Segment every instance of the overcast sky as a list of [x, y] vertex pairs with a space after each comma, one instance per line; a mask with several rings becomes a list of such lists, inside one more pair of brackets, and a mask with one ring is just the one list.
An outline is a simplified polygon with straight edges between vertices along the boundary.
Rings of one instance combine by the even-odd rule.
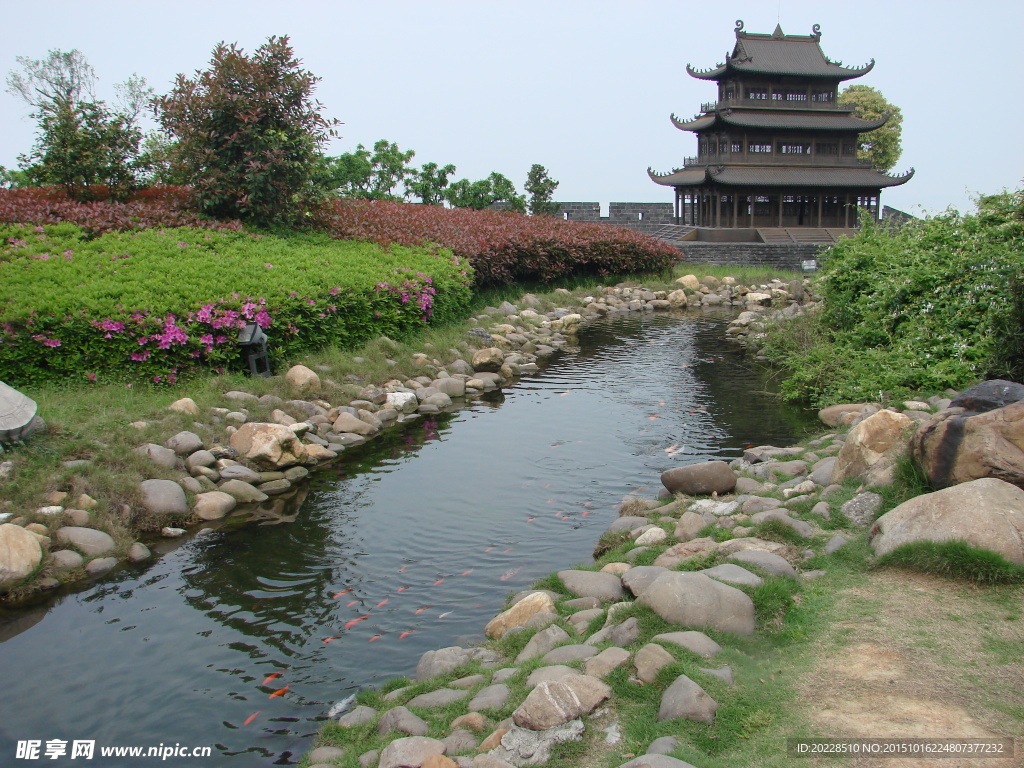
[[[1020, 39], [1024, 5], [1018, 0], [861, 0], [855, 3], [797, 1], [593, 0], [333, 0], [203, 0], [74, 0], [0, 0], [5, 33], [0, 62], [4, 75], [16, 66], [17, 55], [42, 59], [50, 49], [81, 49], [100, 76], [99, 97], [113, 99], [112, 85], [137, 71], [160, 93], [168, 91], [175, 75], [204, 68], [217, 41], [236, 42], [250, 53], [271, 35], [288, 35], [299, 59], [322, 80], [316, 94], [328, 115], [344, 122], [329, 152], [337, 154], [384, 137], [416, 152], [415, 162], [455, 163], [458, 177], [480, 178], [497, 169], [521, 188], [531, 163], [542, 163], [560, 183], [555, 198], [564, 201], [672, 201], [672, 192], [648, 180], [647, 166], [664, 173], [696, 152], [695, 135], [675, 130], [668, 118], [672, 112], [685, 119], [717, 95], [713, 84], [688, 77], [684, 66], [714, 67], [734, 45], [734, 20], [743, 19], [748, 32], [771, 32], [778, 21], [789, 34], [807, 34], [820, 23], [824, 54], [850, 66], [876, 59], [875, 70], [855, 82], [876, 87], [904, 113], [903, 155], [894, 172], [916, 167], [916, 176], [907, 185], [883, 192], [883, 203], [915, 213], [970, 207], [972, 196], [1021, 186], [1024, 175], [1024, 102]], [[35, 126], [22, 102], [0, 92], [0, 164], [11, 168], [32, 145]]]

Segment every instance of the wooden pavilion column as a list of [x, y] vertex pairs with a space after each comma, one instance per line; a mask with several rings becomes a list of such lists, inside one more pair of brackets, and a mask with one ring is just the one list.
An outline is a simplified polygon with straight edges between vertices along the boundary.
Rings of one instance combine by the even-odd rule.
[[849, 228], [849, 194], [847, 191], [844, 195], [844, 228]]
[[715, 197], [715, 227], [721, 227], [721, 194], [718, 192], [716, 192]]
[[734, 227], [738, 227], [738, 195], [734, 193], [732, 196], [733, 207], [730, 226]]
[[777, 197], [778, 201], [778, 227], [782, 229], [783, 223], [783, 195], [780, 191]]
[[823, 196], [819, 190], [817, 197], [818, 204], [817, 209], [817, 227], [820, 228], [822, 227], [823, 206]]

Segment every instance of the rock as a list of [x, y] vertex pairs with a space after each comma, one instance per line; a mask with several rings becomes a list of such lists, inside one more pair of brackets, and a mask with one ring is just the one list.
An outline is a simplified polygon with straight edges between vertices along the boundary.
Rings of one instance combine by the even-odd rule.
[[437, 754], [443, 754], [446, 748], [444, 743], [435, 739], [418, 736], [412, 736], [393, 740], [381, 753], [378, 768], [421, 768], [428, 757]]
[[377, 733], [382, 736], [393, 730], [413, 736], [423, 736], [428, 732], [429, 728], [426, 722], [403, 706], [397, 706], [382, 715], [376, 727]]
[[496, 347], [491, 347], [479, 350], [473, 355], [472, 362], [472, 366], [475, 371], [498, 373], [504, 361], [504, 352], [500, 349]]
[[333, 424], [334, 430], [339, 433], [352, 433], [364, 436], [368, 436], [376, 433], [379, 429], [355, 415], [345, 412], [340, 412]]
[[[622, 764], [619, 768], [695, 768], [691, 764], [664, 754], [653, 753], [649, 748], [648, 754], [636, 758], [626, 763]], [[651, 744], [653, 748], [655, 743], [663, 741], [673, 737], [664, 737]]]
[[169, 468], [173, 468], [177, 465], [178, 458], [174, 451], [168, 448], [151, 443], [137, 447], [134, 451], [137, 455], [145, 457], [155, 464]]
[[536, 633], [528, 642], [516, 659], [516, 664], [520, 664], [532, 658], [545, 655], [560, 644], [571, 640], [569, 634], [563, 629], [557, 625], [553, 625]]
[[161, 535], [167, 538], [175, 538], [183, 536], [187, 534], [187, 530], [182, 528], [166, 526], [161, 529]]
[[737, 565], [729, 563], [725, 563], [703, 570], [699, 573], [703, 573], [717, 580], [730, 584], [742, 586], [757, 587], [763, 585], [763, 579], [747, 570]]
[[212, 491], [198, 494], [192, 511], [199, 519], [208, 521], [220, 519], [228, 515], [237, 505], [236, 499], [231, 495], [222, 491]]
[[863, 527], [871, 524], [874, 520], [883, 503], [883, 499], [881, 495], [871, 492], [863, 492], [841, 505], [840, 511], [852, 524]]
[[982, 413], [1002, 408], [1013, 403], [1024, 400], [1024, 385], [1009, 381], [996, 379], [983, 382], [966, 390], [953, 399], [947, 407], [961, 408], [974, 413]]
[[2, 523], [0, 527], [0, 588], [6, 587], [29, 576], [41, 563], [43, 554], [39, 541], [32, 533], [21, 527], [10, 523]]
[[446, 378], [433, 380], [430, 386], [435, 388], [441, 393], [446, 395], [450, 398], [455, 397], [464, 397], [466, 388], [464, 380], [453, 378]]
[[749, 514], [753, 514], [774, 509], [781, 507], [782, 502], [777, 499], [766, 497], [756, 497], [745, 500], [741, 507], [743, 513]]
[[650, 546], [666, 540], [668, 536], [667, 532], [659, 527], [655, 526], [650, 529], [636, 538], [635, 542], [637, 546]]
[[528, 689], [532, 689], [543, 682], [553, 682], [558, 680], [567, 675], [573, 675], [578, 674], [578, 670], [561, 664], [541, 667], [534, 670], [527, 678], [524, 684]]
[[[476, 747], [477, 741], [468, 731], [462, 731], [451, 734], [444, 739], [445, 749], [453, 753], [468, 751]], [[459, 768], [459, 764], [444, 755], [437, 754], [428, 756], [422, 764], [422, 768]]]
[[58, 529], [56, 536], [57, 541], [66, 546], [73, 546], [88, 558], [102, 557], [112, 554], [115, 549], [115, 541], [109, 534], [91, 528], [72, 526], [66, 526]]
[[[468, 662], [472, 657], [472, 650], [455, 646], [425, 652], [417, 664], [414, 680], [423, 681], [453, 671], [458, 667]], [[563, 632], [568, 640], [568, 635]]]
[[206, 450], [198, 450], [188, 456], [184, 463], [189, 470], [199, 467], [209, 467], [217, 461], [213, 454]]
[[196, 403], [190, 398], [185, 397], [175, 401], [167, 406], [167, 410], [191, 416], [199, 416], [199, 409]]
[[118, 565], [118, 559], [114, 557], [104, 557], [91, 560], [86, 564], [85, 569], [86, 574], [91, 577], [96, 577], [104, 574], [108, 572]]
[[629, 532], [645, 525], [648, 525], [650, 521], [645, 517], [627, 515], [618, 517], [605, 531], [605, 534], [612, 534]]
[[259, 483], [261, 478], [259, 473], [241, 464], [237, 464], [224, 467], [219, 470], [222, 481], [234, 480], [238, 480], [248, 484]]
[[229, 479], [220, 483], [219, 488], [220, 491], [231, 496], [236, 502], [245, 503], [262, 502], [267, 500], [268, 496], [257, 488], [248, 482], [236, 479]]
[[597, 650], [590, 645], [580, 644], [574, 645], [563, 645], [552, 650], [542, 656], [542, 661], [547, 664], [566, 664], [575, 661], [587, 659], [597, 654]]
[[849, 542], [845, 537], [837, 534], [828, 541], [823, 550], [824, 554], [829, 555], [833, 553]]
[[487, 726], [487, 722], [485, 717], [476, 712], [472, 712], [455, 718], [450, 725], [453, 730], [463, 728], [467, 728], [473, 731], [482, 732]]
[[731, 668], [732, 667], [726, 666], [719, 669], [705, 668], [699, 668], [700, 671], [718, 678], [724, 681], [730, 686], [734, 686], [735, 684]]
[[337, 721], [339, 726], [347, 728], [355, 727], [372, 722], [377, 715], [377, 710], [367, 706], [359, 705], [349, 712], [341, 716]]
[[700, 280], [695, 274], [689, 274], [675, 280], [675, 282], [683, 287], [692, 291], [699, 289], [700, 285]]
[[688, 541], [696, 537], [703, 528], [707, 525], [702, 516], [694, 512], [687, 510], [679, 519], [674, 531], [674, 537], [678, 540], [682, 542]]
[[56, 571], [64, 571], [84, 567], [85, 559], [76, 551], [65, 549], [54, 551], [51, 555], [51, 562], [52, 568]]
[[817, 462], [813, 467], [809, 479], [817, 485], [822, 486], [827, 486], [833, 482], [833, 477], [836, 461], [836, 457], [828, 457]]
[[160, 479], [148, 479], [139, 484], [139, 488], [143, 508], [151, 515], [186, 515], [189, 511], [184, 491], [181, 486], [173, 481]]
[[707, 723], [713, 722], [718, 705], [702, 688], [685, 675], [680, 675], [676, 680], [663, 694], [657, 720], [684, 719]]
[[448, 685], [454, 687], [462, 689], [470, 689], [481, 683], [486, 681], [486, 677], [482, 673], [461, 678], [450, 682]]
[[722, 502], [711, 499], [704, 499], [691, 504], [688, 511], [691, 511], [701, 515], [708, 514], [720, 517], [734, 514], [739, 511], [740, 505], [739, 501], [726, 502]]
[[790, 528], [804, 538], [808, 538], [814, 536], [814, 530], [812, 526], [805, 521], [792, 518], [784, 510], [770, 510], [757, 513], [751, 516], [751, 522], [755, 524], [759, 524], [771, 521], [778, 522]]
[[373, 768], [378, 765], [380, 754], [378, 750], [370, 750], [359, 756], [358, 761], [360, 768]]
[[203, 448], [203, 442], [201, 438], [193, 432], [187, 431], [181, 431], [170, 438], [164, 443], [165, 447], [173, 451], [179, 456], [185, 457]]
[[667, 568], [659, 566], [635, 566], [630, 571], [623, 575], [621, 580], [624, 587], [635, 596], [639, 596], [646, 587], [650, 585], [656, 578], [664, 573], [669, 572]]
[[521, 705], [513, 712], [512, 719], [517, 726], [536, 731], [544, 731], [557, 726], [565, 724], [583, 715], [588, 714], [611, 695], [611, 688], [596, 678], [583, 675], [568, 675], [557, 681], [540, 683], [527, 696]]
[[552, 758], [551, 750], [555, 745], [570, 741], [580, 741], [584, 730], [583, 723], [579, 720], [574, 720], [544, 731], [535, 731], [524, 728], [513, 727], [502, 735], [499, 747], [494, 748], [488, 756], [481, 755], [474, 760], [473, 768], [507, 768], [512, 765], [521, 767], [547, 764]]
[[343, 758], [345, 754], [344, 749], [329, 746], [325, 746], [314, 749], [309, 755], [309, 759], [310, 763], [320, 763], [331, 764]]
[[447, 706], [468, 696], [468, 691], [464, 690], [454, 690], [446, 688], [443, 688], [418, 695], [407, 702], [407, 707], [425, 709], [430, 709]]
[[665, 736], [657, 739], [650, 744], [647, 750], [647, 755], [668, 755], [678, 747], [680, 743], [679, 740], [671, 736]]
[[997, 478], [982, 478], [910, 499], [878, 518], [870, 530], [871, 545], [876, 555], [882, 556], [901, 546], [919, 541], [942, 542], [959, 540], [978, 548], [997, 553], [1012, 563], [1024, 566], [1024, 490]]
[[292, 389], [300, 393], [319, 393], [321, 390], [321, 382], [317, 373], [303, 365], [294, 365], [286, 373], [284, 378]]
[[524, 626], [539, 613], [556, 613], [555, 606], [550, 596], [543, 592], [536, 592], [521, 600], [504, 612], [498, 615], [487, 624], [484, 631], [487, 637], [498, 639], [502, 637], [511, 629]]
[[634, 660], [635, 667], [637, 671], [637, 676], [644, 684], [651, 684], [655, 682], [661, 669], [675, 662], [674, 657], [659, 645], [650, 642], [638, 651]]
[[621, 579], [614, 574], [577, 570], [565, 570], [557, 572], [558, 577], [568, 590], [579, 597], [594, 597], [603, 601], [616, 601], [622, 598], [623, 594]]
[[703, 574], [679, 572], [671, 572], [661, 575], [642, 592], [636, 601], [649, 607], [666, 621], [686, 627], [699, 628], [707, 627], [737, 634], [752, 634], [755, 628], [754, 605], [750, 598], [738, 589], [718, 582]]
[[709, 461], [702, 464], [697, 464], [675, 468], [668, 470], [661, 475], [661, 482], [670, 493], [683, 493], [689, 495], [709, 495], [716, 492], [720, 494], [730, 493], [734, 488], [736, 483], [736, 475], [725, 461]]
[[666, 642], [678, 645], [700, 656], [709, 657], [719, 653], [722, 649], [720, 645], [705, 634], [698, 631], [683, 631], [658, 634], [651, 639], [660, 642]]
[[785, 576], [797, 578], [796, 570], [780, 555], [769, 552], [753, 549], [736, 552], [728, 557], [730, 561], [743, 563], [757, 567], [772, 575]]
[[241, 426], [230, 438], [230, 445], [242, 457], [265, 469], [278, 469], [302, 463], [307, 457], [307, 450], [298, 436], [290, 428], [277, 424], [249, 422]]
[[469, 703], [467, 708], [471, 712], [476, 712], [484, 710], [497, 710], [502, 708], [505, 704], [510, 694], [510, 689], [506, 685], [498, 683], [484, 688], [477, 692], [477, 693]]
[[866, 404], [840, 404], [829, 406], [820, 410], [818, 414], [819, 419], [825, 424], [830, 427], [835, 427], [839, 425], [844, 414], [851, 413], [860, 413], [867, 405]]
[[870, 486], [891, 485], [896, 462], [907, 455], [908, 446], [906, 433], [914, 422], [903, 414], [888, 410], [881, 410], [856, 425], [849, 433], [836, 459], [831, 481], [841, 483], [848, 479], [863, 476], [864, 482]]
[[623, 648], [615, 647], [609, 647], [584, 662], [584, 670], [586, 674], [595, 677], [602, 677], [626, 663], [630, 657], [630, 653]]
[[718, 549], [719, 544], [709, 537], [704, 537], [677, 544], [668, 548], [654, 560], [654, 566], [672, 569], [684, 562], [693, 558], [712, 554]]

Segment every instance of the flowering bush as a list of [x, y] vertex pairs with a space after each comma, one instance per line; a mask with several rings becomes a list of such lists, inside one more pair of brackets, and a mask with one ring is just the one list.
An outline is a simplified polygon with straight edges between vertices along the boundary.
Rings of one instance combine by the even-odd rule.
[[281, 358], [329, 345], [349, 348], [381, 334], [400, 338], [430, 322], [449, 322], [461, 316], [468, 305], [471, 278], [467, 267], [446, 249], [336, 241], [324, 235], [303, 234], [285, 237], [182, 228], [106, 234], [89, 240], [81, 228], [67, 223], [54, 226], [0, 226], [0, 378], [17, 385], [64, 377], [93, 381], [106, 378], [168, 382], [198, 366], [227, 368], [239, 365], [238, 330], [253, 321], [268, 331], [273, 356]]
[[428, 242], [444, 246], [473, 265], [476, 287], [498, 286], [521, 281], [549, 281], [572, 275], [603, 275], [664, 270], [680, 257], [679, 252], [658, 239], [629, 230], [601, 224], [564, 221], [547, 217], [531, 217], [499, 211], [474, 211], [381, 201], [332, 201], [321, 213], [320, 221], [333, 236], [391, 244], [413, 245]]

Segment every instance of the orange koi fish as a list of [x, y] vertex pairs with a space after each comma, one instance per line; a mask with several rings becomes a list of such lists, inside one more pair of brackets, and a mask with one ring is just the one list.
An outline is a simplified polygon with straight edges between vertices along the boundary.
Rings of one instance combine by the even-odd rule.
[[658, 419], [660, 417], [656, 414], [653, 415], [649, 416], [648, 415], [648, 420], [653, 421]]
[[431, 585], [434, 586], [438, 586], [444, 582], [445, 578], [446, 577], [441, 577]]
[[526, 520], [527, 523], [531, 523], [535, 521], [536, 518], [532, 517]]
[[517, 574], [521, 567], [521, 566], [509, 570], [504, 574], [500, 577], [500, 581], [506, 581], [512, 578]]
[[360, 617], [349, 621], [344, 625], [344, 629], [348, 629], [354, 626], [360, 622], [369, 618], [369, 613], [368, 615]]
[[467, 576], [471, 574], [472, 573], [474, 569], [470, 568], [460, 574], [463, 576]]
[[504, 549], [502, 553], [509, 553], [512, 551], [511, 548]]
[[678, 443], [677, 443], [663, 450], [668, 454], [672, 453], [676, 450], [678, 449]]
[[337, 599], [341, 597], [343, 595], [348, 593], [352, 591], [352, 588], [348, 588], [346, 589], [341, 591], [334, 594], [332, 599]]
[[495, 548], [493, 547], [488, 547], [484, 549], [484, 552], [489, 552], [493, 550]]
[[373, 642], [378, 640], [381, 639], [382, 635], [381, 634], [377, 634], [369, 639], [369, 642]]
[[403, 586], [395, 590], [399, 593], [400, 593], [408, 589], [408, 586]]
[[274, 672], [267, 676], [261, 685], [265, 686], [269, 685], [270, 682], [276, 678], [281, 676], [282, 672]]
[[260, 709], [249, 716], [243, 723], [244, 727], [250, 725], [257, 717], [261, 713]]
[[402, 632], [399, 636], [399, 639], [403, 639], [413, 634], [412, 630]]
[[382, 607], [389, 602], [389, 598], [385, 598], [376, 605], [376, 607]]
[[407, 565], [405, 565], [401, 567], [398, 572], [404, 572], [409, 566]]
[[286, 685], [285, 687], [276, 691], [269, 695], [269, 698], [273, 698], [282, 696], [288, 691], [290, 686]]
[[420, 614], [431, 607], [433, 607], [428, 605], [420, 608], [413, 612], [417, 615]]
[[582, 518], [588, 516], [591, 512], [591, 510], [586, 510], [581, 513]]
[[335, 639], [339, 639], [341, 637], [339, 636], [332, 636], [326, 638], [322, 641], [325, 645]]
[[346, 604], [346, 607], [351, 607], [355, 605], [360, 601], [358, 600], [353, 600]]

